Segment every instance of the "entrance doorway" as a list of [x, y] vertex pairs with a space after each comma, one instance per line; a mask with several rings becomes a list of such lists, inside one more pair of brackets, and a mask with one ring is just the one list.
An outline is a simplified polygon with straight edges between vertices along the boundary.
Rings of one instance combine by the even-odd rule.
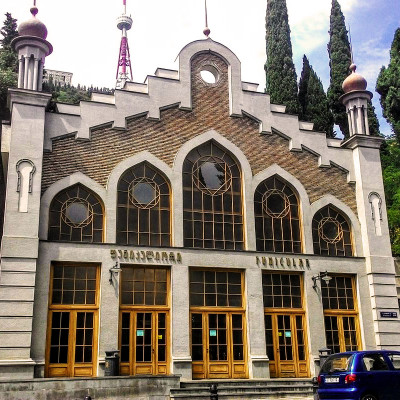
[[120, 371], [121, 375], [167, 375], [169, 371], [170, 357], [169, 340], [169, 269], [165, 267], [141, 266], [121, 266], [120, 293], [120, 305], [119, 340], [121, 351], [121, 358]]
[[263, 273], [263, 289], [265, 313], [264, 319], [265, 323], [266, 351], [269, 358], [270, 373], [271, 377], [298, 378], [309, 377], [309, 371], [307, 353], [305, 316], [303, 294], [303, 278], [301, 274], [295, 273], [271, 273], [265, 270]]
[[97, 355], [98, 320], [98, 293], [99, 271], [98, 266], [66, 263], [56, 263], [51, 267], [50, 302], [48, 320], [46, 360], [45, 377], [91, 377], [96, 375]]
[[163, 375], [167, 374], [167, 339], [168, 313], [155, 311], [134, 311], [130, 312], [121, 312], [121, 352], [130, 354], [131, 363], [121, 364], [121, 375], [138, 375], [142, 374], [159, 375]]
[[308, 377], [308, 365], [305, 352], [304, 323], [302, 314], [265, 314], [265, 324], [267, 344], [271, 377]]
[[245, 336], [244, 313], [208, 312], [202, 313], [192, 313], [191, 317], [192, 325], [192, 343], [193, 379], [236, 378], [246, 378], [246, 363], [244, 351], [245, 347]]
[[248, 378], [247, 365], [247, 353], [245, 315], [243, 296], [243, 273], [236, 271], [223, 271], [190, 269], [190, 299], [191, 321], [192, 369], [193, 379], [244, 378]]

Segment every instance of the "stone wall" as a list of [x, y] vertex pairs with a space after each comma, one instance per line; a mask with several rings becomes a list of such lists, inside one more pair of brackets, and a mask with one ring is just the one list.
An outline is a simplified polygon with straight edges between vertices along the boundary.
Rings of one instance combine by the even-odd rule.
[[179, 376], [159, 377], [161, 376], [147, 377], [118, 377], [96, 378], [73, 378], [0, 381], [0, 400], [55, 400], [84, 399], [85, 395], [90, 395], [93, 400], [98, 400], [102, 399], [113, 400], [131, 399], [142, 400], [166, 400], [170, 398], [169, 396], [170, 388], [179, 388]]
[[[171, 166], [179, 148], [188, 140], [211, 129], [216, 130], [242, 150], [250, 164], [254, 175], [275, 163], [296, 177], [306, 187], [311, 203], [328, 194], [333, 195], [346, 204], [357, 214], [354, 185], [347, 183], [347, 173], [334, 166], [327, 168], [319, 168], [317, 156], [304, 149], [300, 152], [289, 152], [289, 142], [275, 131], [272, 135], [260, 135], [259, 130], [259, 123], [246, 116], [242, 117], [231, 117], [229, 110], [229, 84], [228, 67], [222, 59], [210, 53], [196, 55], [192, 62], [192, 93], [193, 107], [192, 111], [181, 111], [177, 105], [162, 111], [160, 121], [149, 120], [144, 116], [127, 119], [127, 130], [115, 129], [108, 126], [93, 130], [90, 140], [75, 140], [74, 134], [53, 139], [52, 152], [45, 153], [43, 163], [43, 171], [42, 190], [45, 191], [53, 182], [79, 171], [105, 186], [110, 172], [120, 161], [144, 150], [148, 151]], [[216, 66], [220, 72], [220, 78], [217, 84], [213, 86], [205, 84], [200, 77], [200, 72], [203, 66], [210, 63]]]

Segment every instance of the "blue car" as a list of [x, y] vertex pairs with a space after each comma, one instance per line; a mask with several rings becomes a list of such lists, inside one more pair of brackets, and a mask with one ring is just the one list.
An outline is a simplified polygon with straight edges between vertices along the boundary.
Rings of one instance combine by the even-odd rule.
[[400, 352], [384, 350], [379, 351], [357, 351], [340, 353], [329, 356], [323, 365], [320, 373], [318, 377], [318, 395], [320, 400], [400, 400]]

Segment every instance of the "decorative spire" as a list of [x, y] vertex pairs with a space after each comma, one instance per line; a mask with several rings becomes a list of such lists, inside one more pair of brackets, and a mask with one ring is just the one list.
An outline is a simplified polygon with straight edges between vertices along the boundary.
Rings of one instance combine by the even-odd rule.
[[211, 32], [208, 26], [208, 17], [207, 4], [207, 0], [205, 0], [205, 29], [203, 31], [204, 35], [208, 38]]
[[132, 70], [131, 65], [129, 48], [128, 41], [127, 32], [132, 26], [133, 21], [130, 17], [126, 15], [126, 0], [123, 0], [123, 13], [117, 20], [117, 25], [118, 29], [122, 31], [122, 35], [119, 54], [118, 64], [116, 77], [117, 81], [116, 87], [122, 89], [127, 81], [132, 81]]

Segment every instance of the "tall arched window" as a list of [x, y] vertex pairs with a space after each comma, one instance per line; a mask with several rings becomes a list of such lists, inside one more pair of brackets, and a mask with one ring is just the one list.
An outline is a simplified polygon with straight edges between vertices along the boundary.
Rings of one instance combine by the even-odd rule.
[[316, 254], [332, 256], [352, 256], [353, 254], [351, 232], [350, 225], [344, 215], [331, 205], [328, 205], [317, 212], [313, 218], [312, 227], [313, 233], [314, 253]]
[[145, 161], [128, 169], [122, 176], [118, 184], [117, 207], [117, 243], [127, 245], [164, 246], [171, 246], [170, 188], [169, 184], [161, 173]]
[[77, 184], [58, 193], [54, 198], [50, 206], [49, 223], [49, 232], [48, 236], [49, 240], [99, 243], [103, 241], [103, 205], [97, 196], [91, 191], [82, 185]]
[[261, 251], [283, 253], [301, 253], [302, 249], [300, 226], [300, 217], [298, 199], [293, 190], [282, 180], [275, 176], [261, 183], [256, 189], [254, 198], [256, 229], [256, 236], [257, 250]]
[[238, 164], [231, 155], [221, 148], [212, 140], [190, 151], [183, 164], [184, 239], [185, 247], [242, 250], [244, 247], [241, 174]]

